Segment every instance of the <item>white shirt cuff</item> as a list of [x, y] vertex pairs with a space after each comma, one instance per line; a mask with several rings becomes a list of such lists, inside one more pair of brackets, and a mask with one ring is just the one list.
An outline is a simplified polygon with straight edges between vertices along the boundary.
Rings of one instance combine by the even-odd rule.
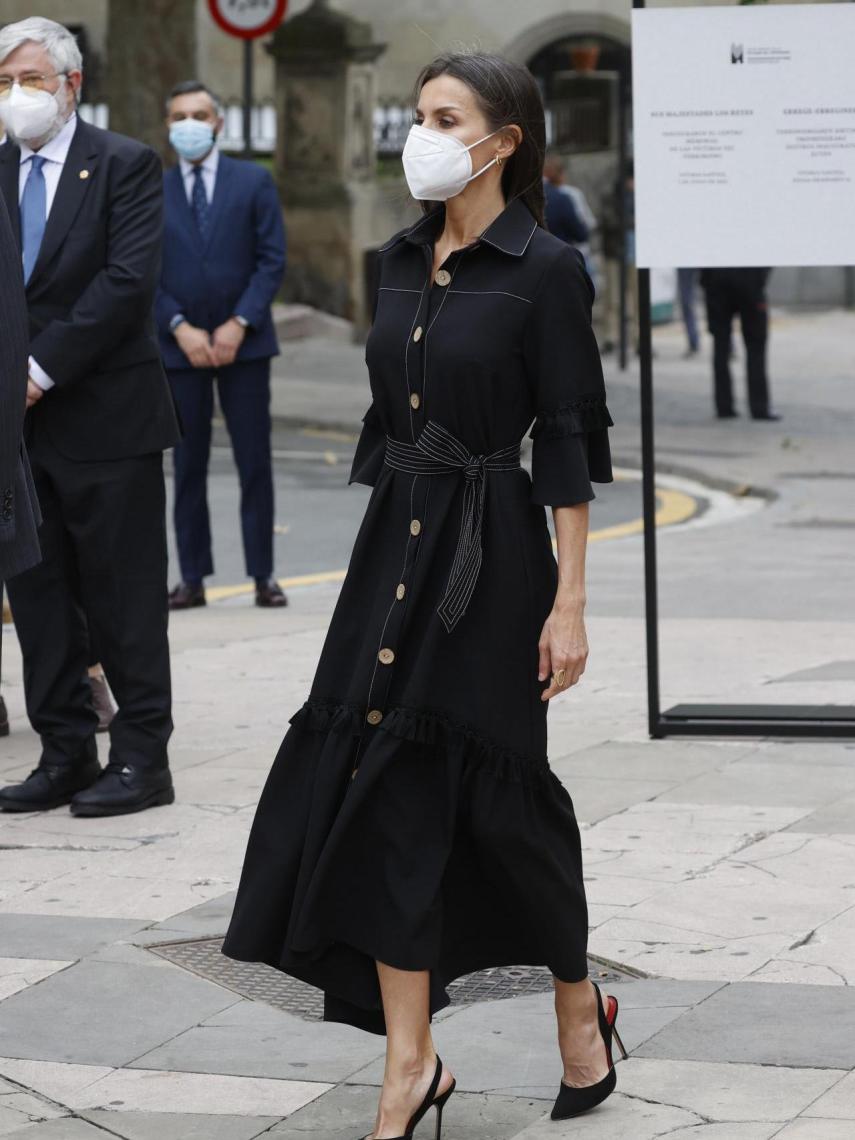
[[30, 355], [28, 367], [30, 377], [43, 391], [47, 391], [55, 386], [55, 382], [48, 376], [37, 362]]

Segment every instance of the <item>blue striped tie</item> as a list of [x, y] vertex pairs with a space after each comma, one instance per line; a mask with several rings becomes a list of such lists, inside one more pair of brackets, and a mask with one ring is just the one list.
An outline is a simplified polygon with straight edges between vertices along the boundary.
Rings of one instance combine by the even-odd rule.
[[192, 203], [196, 224], [203, 242], [207, 236], [209, 220], [209, 205], [202, 175], [202, 167], [197, 165], [193, 170], [194, 178], [194, 184], [192, 190]]
[[46, 226], [47, 210], [46, 184], [42, 168], [47, 159], [35, 154], [31, 159], [31, 168], [26, 181], [20, 205], [21, 230], [22, 236], [24, 281], [28, 282], [36, 262]]

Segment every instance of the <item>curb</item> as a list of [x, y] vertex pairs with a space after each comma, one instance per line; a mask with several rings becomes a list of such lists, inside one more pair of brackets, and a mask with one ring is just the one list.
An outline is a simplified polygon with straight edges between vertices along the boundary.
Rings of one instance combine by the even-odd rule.
[[[755, 496], [771, 502], [779, 498], [779, 492], [771, 488], [714, 475], [697, 468], [667, 460], [656, 462], [656, 474], [672, 475], [693, 480], [711, 489], [725, 492], [736, 498]], [[343, 421], [320, 420], [303, 416], [274, 416], [272, 420], [274, 426], [292, 430], [332, 431], [358, 437], [362, 426], [361, 421], [347, 423]], [[614, 453], [612, 459], [614, 466], [641, 471], [640, 455]]]

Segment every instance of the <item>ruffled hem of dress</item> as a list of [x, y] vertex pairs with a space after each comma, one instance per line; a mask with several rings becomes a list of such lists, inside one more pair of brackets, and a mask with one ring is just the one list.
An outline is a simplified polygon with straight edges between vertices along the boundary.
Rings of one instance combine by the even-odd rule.
[[[387, 711], [379, 725], [369, 728], [368, 733], [384, 733], [394, 738], [451, 754], [461, 753], [467, 766], [483, 769], [498, 779], [531, 785], [540, 785], [550, 782], [553, 776], [546, 757], [532, 757], [503, 746], [485, 736], [467, 724], [459, 722], [436, 710], [430, 710], [396, 707]], [[308, 700], [289, 720], [290, 726], [317, 732], [346, 735], [356, 737], [365, 730], [364, 711], [360, 706]]]
[[563, 403], [557, 409], [537, 417], [529, 436], [530, 438], [559, 439], [574, 435], [597, 431], [613, 426], [613, 422], [604, 397], [599, 395], [577, 397]]

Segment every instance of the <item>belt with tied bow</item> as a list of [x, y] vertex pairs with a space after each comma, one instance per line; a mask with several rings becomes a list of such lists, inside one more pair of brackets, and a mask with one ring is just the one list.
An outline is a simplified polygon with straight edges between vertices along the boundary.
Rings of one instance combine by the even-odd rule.
[[488, 455], [474, 455], [450, 432], [435, 421], [428, 421], [414, 444], [404, 443], [387, 436], [385, 462], [393, 469], [412, 474], [432, 475], [464, 473], [464, 498], [460, 534], [448, 582], [437, 612], [448, 632], [452, 631], [465, 612], [474, 592], [483, 557], [481, 539], [486, 493], [486, 472], [517, 470], [521, 467], [519, 443], [498, 450]]

